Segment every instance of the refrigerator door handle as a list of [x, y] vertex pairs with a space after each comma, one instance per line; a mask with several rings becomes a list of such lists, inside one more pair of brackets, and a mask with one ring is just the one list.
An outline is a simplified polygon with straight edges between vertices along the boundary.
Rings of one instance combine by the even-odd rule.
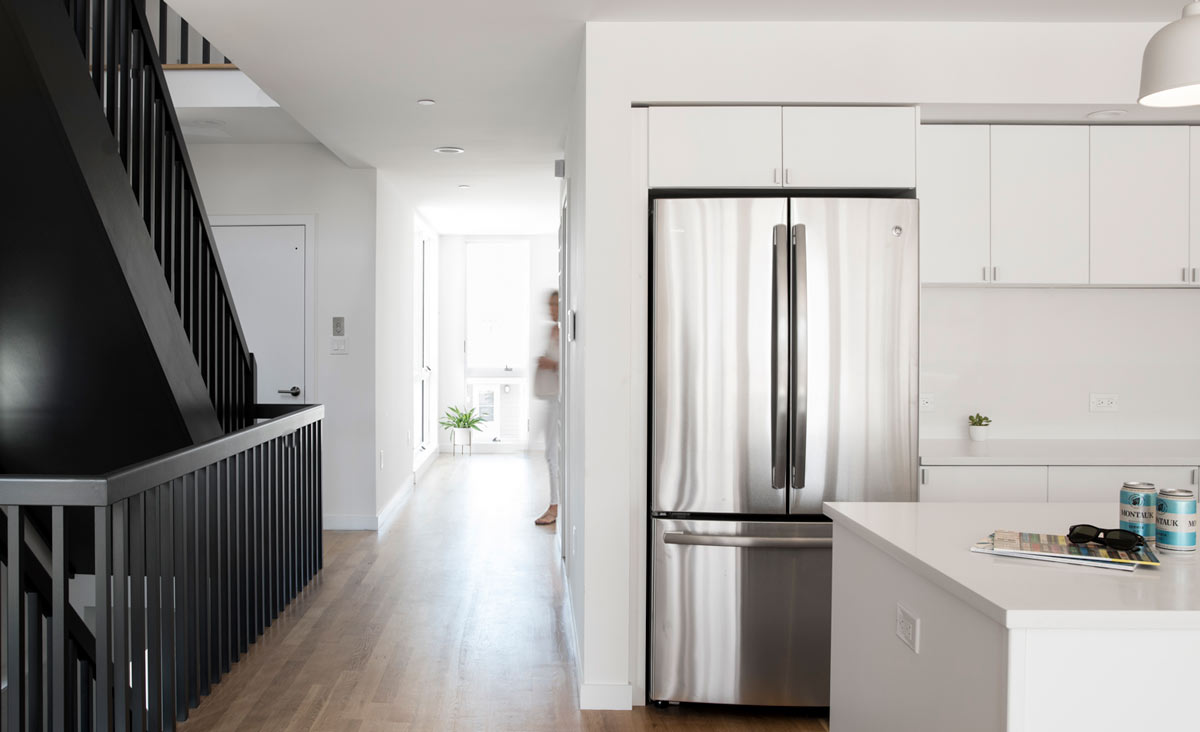
[[808, 363], [807, 244], [807, 233], [805, 224], [796, 224], [792, 229], [793, 292], [791, 302], [792, 337], [791, 342], [791, 380], [789, 413], [791, 421], [790, 430], [792, 436], [790, 485], [794, 489], [803, 489], [805, 481], [806, 457]]
[[665, 531], [662, 540], [667, 544], [745, 548], [827, 549], [832, 547], [833, 541], [831, 537], [784, 537], [738, 536], [690, 533], [679, 531]]
[[771, 377], [772, 399], [772, 472], [771, 485], [775, 490], [785, 490], [788, 486], [788, 413], [789, 303], [788, 238], [786, 225], [781, 224], [774, 226], [773, 261], [773, 320]]

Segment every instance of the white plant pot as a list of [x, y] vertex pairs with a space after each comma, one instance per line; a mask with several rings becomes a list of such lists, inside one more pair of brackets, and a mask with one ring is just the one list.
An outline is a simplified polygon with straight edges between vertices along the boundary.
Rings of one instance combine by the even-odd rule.
[[452, 428], [452, 444], [456, 446], [470, 446], [472, 443], [472, 434], [473, 430], [470, 428]]
[[968, 429], [970, 439], [977, 442], [986, 441], [988, 438], [988, 434], [989, 426], [969, 426]]

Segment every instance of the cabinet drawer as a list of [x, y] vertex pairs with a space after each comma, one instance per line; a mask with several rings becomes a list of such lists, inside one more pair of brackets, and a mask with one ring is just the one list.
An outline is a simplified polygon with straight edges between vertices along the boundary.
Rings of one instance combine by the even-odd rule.
[[929, 466], [921, 468], [920, 501], [925, 502], [1045, 502], [1047, 498], [1047, 468], [1043, 466]]
[[1131, 481], [1150, 482], [1161, 488], [1195, 488], [1196, 468], [1175, 466], [1050, 466], [1048, 476], [1048, 498], [1050, 502], [1111, 502], [1116, 505], [1122, 484]]

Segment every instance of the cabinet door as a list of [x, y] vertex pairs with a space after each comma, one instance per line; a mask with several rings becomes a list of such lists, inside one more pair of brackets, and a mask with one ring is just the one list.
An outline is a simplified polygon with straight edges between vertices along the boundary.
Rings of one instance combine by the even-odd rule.
[[920, 502], [1045, 502], [1047, 498], [1047, 468], [1043, 466], [931, 466], [921, 468]]
[[1200, 284], [1197, 275], [1200, 268], [1200, 127], [1191, 127], [1190, 132], [1191, 137], [1190, 148], [1191, 169], [1190, 174], [1190, 238], [1191, 246], [1189, 280], [1192, 284]]
[[1178, 284], [1189, 280], [1189, 129], [1185, 127], [1096, 126], [1091, 128], [1091, 282], [1101, 284]]
[[995, 282], [1021, 284], [1084, 284], [1089, 279], [1089, 131], [1084, 126], [993, 126], [991, 132], [992, 205], [991, 209], [992, 263]]
[[921, 125], [918, 140], [917, 193], [920, 206], [921, 246], [921, 280], [928, 283], [975, 283], [987, 281], [990, 273], [990, 133], [987, 125]]
[[916, 111], [910, 107], [784, 107], [783, 112], [783, 138], [785, 186], [796, 188], [913, 188], [916, 183], [915, 165]]
[[1114, 521], [1117, 515], [1116, 506], [1121, 486], [1128, 481], [1150, 482], [1161, 488], [1181, 488], [1194, 489], [1197, 468], [1173, 466], [1050, 466], [1048, 476], [1048, 497], [1050, 502], [1112, 502], [1114, 506]]
[[649, 110], [649, 184], [651, 188], [778, 188], [782, 182], [782, 154], [781, 111], [779, 107], [654, 107]]

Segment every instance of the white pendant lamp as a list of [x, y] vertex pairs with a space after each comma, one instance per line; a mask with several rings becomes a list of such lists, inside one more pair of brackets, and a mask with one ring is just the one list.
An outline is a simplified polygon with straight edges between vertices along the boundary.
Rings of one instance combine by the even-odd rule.
[[1145, 50], [1143, 58], [1139, 104], [1152, 107], [1178, 107], [1200, 105], [1200, 0], [1196, 0], [1184, 7], [1181, 19], [1174, 21], [1157, 32], [1150, 40]]

